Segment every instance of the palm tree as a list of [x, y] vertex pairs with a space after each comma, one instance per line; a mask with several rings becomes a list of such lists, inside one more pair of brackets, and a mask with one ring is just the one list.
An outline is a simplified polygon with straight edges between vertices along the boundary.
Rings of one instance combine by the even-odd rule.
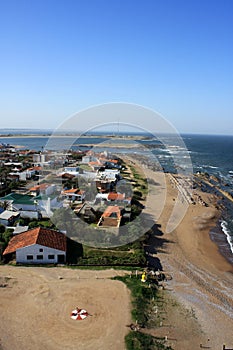
[[0, 207], [4, 209], [5, 210], [10, 210], [11, 206], [11, 205], [10, 201], [5, 200], [2, 202], [0, 202]]

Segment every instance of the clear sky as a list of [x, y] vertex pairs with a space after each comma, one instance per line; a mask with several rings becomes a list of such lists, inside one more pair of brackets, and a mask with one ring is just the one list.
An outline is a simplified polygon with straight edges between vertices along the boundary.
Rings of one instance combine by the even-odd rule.
[[0, 128], [55, 128], [70, 115], [84, 108], [97, 104], [109, 102], [129, 102], [143, 105], [162, 113], [180, 132], [219, 133], [233, 134], [233, 0], [227, 0], [82, 0], [0, 0], [0, 109], [1, 121]]

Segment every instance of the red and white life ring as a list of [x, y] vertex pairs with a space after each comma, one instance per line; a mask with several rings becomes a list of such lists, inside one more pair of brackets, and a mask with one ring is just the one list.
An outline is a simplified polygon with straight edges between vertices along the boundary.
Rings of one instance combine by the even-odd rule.
[[81, 320], [85, 319], [88, 315], [88, 312], [84, 309], [76, 309], [72, 311], [71, 314], [71, 318], [74, 320]]

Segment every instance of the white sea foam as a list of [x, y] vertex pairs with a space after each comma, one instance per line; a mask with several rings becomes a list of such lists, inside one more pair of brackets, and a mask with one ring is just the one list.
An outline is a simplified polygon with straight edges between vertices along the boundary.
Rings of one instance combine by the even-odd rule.
[[211, 166], [211, 165], [204, 164], [203, 166], [202, 164], [202, 167], [214, 169], [218, 169], [220, 167], [215, 166]]
[[231, 251], [233, 254], [233, 244], [232, 237], [229, 233], [229, 231], [227, 227], [227, 223], [226, 221], [222, 221], [221, 224], [222, 231], [223, 231], [227, 238], [227, 240], [230, 246]]

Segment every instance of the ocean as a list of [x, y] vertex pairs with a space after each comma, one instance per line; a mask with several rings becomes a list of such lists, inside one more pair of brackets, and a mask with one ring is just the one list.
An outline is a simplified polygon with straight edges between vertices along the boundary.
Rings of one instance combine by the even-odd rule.
[[[161, 143], [152, 136], [145, 135], [144, 139], [137, 140], [134, 148], [127, 148], [127, 143], [132, 142], [129, 140], [120, 139], [121, 147], [119, 148], [113, 146], [108, 148], [109, 151], [120, 153], [134, 153], [146, 155], [152, 153], [165, 171], [175, 172], [174, 161], [174, 155], [179, 156], [180, 162], [189, 156], [191, 159], [194, 173], [199, 172], [203, 172], [216, 177], [220, 184], [221, 189], [233, 195], [233, 136], [213, 135], [206, 135], [184, 134], [182, 137], [186, 148], [178, 146], [173, 149], [164, 147], [160, 147]], [[233, 204], [228, 203], [225, 208], [218, 226], [211, 231], [210, 236], [218, 245], [221, 252], [233, 263]], [[19, 130], [0, 129], [0, 142], [35, 150], [40, 151], [45, 148], [49, 139], [49, 135], [50, 131], [32, 130], [20, 130], [20, 133], [27, 135], [34, 134], [33, 137], [13, 136], [19, 134]], [[109, 141], [108, 137], [96, 135], [88, 136], [88, 135], [77, 140], [73, 149], [88, 149], [89, 144], [104, 144], [97, 148], [99, 152], [105, 150], [104, 141]], [[66, 137], [58, 139], [65, 149], [70, 143], [70, 138]], [[170, 136], [164, 136], [164, 142], [166, 145], [166, 139]], [[137, 147], [137, 143], [145, 147]], [[11, 134], [10, 138], [3, 136]]]

